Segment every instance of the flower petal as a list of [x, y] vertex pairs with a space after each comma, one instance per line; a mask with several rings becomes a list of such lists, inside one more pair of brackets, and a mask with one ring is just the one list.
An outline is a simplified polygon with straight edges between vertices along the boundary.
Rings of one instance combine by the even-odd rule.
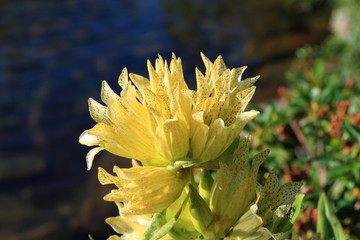
[[106, 148], [101, 147], [97, 147], [92, 149], [87, 153], [86, 159], [87, 165], [87, 170], [89, 171], [91, 169], [95, 155], [99, 152], [105, 149]]
[[97, 122], [110, 123], [110, 121], [107, 115], [107, 108], [91, 98], [90, 97], [88, 103], [89, 107], [89, 111], [92, 118]]
[[188, 181], [188, 176], [186, 172], [182, 170], [176, 171], [171, 171], [161, 167], [135, 167], [128, 169], [121, 169], [116, 167], [114, 170], [116, 171], [117, 177], [111, 175], [99, 167], [99, 181], [103, 184], [115, 183], [119, 188], [111, 191], [111, 192], [103, 198], [108, 201], [125, 202], [126, 204], [121, 210], [121, 214], [129, 214], [140, 215], [158, 212], [167, 207], [179, 197], [185, 185]]
[[99, 145], [101, 143], [101, 139], [99, 137], [88, 133], [88, 129], [81, 134], [79, 138], [79, 142], [84, 145], [89, 146]]

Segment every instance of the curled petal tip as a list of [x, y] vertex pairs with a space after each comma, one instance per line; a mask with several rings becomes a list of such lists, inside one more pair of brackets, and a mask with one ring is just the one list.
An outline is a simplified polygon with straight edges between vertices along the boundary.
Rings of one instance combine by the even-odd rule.
[[88, 152], [88, 153], [86, 157], [87, 169], [88, 171], [91, 170], [91, 169], [95, 155], [101, 151], [105, 149], [102, 147], [97, 147], [92, 149]]

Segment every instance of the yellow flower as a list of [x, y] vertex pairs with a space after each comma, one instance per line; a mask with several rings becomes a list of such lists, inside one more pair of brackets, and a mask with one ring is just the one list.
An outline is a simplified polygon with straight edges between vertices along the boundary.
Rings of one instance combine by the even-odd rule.
[[144, 167], [134, 167], [127, 169], [121, 169], [114, 165], [114, 171], [117, 176], [114, 176], [108, 173], [104, 169], [100, 168], [98, 177], [101, 184], [114, 184], [119, 188], [112, 190], [109, 194], [104, 197], [104, 200], [118, 202], [123, 202], [127, 204], [119, 211], [123, 214], [132, 214], [141, 215], [159, 212], [166, 208], [180, 196], [184, 187], [188, 181], [188, 175], [185, 170], [171, 171], [163, 167], [156, 167], [152, 166]]
[[243, 215], [241, 217], [231, 232], [227, 237], [224, 238], [227, 240], [269, 240], [270, 238], [275, 239], [274, 236], [269, 230], [262, 226], [263, 225], [263, 221], [261, 217], [256, 214], [257, 208], [258, 208], [257, 204], [253, 204], [247, 212]]
[[[150, 222], [151, 218], [151, 215], [125, 215], [120, 213], [120, 215], [116, 217], [110, 217], [106, 219], [106, 223], [107, 223], [113, 228], [116, 233], [123, 234], [121, 238], [115, 235], [110, 237], [111, 240], [111, 238], [125, 240], [129, 239], [130, 240], [142, 239], [144, 233], [146, 228]], [[125, 206], [121, 203], [117, 203], [117, 204], [119, 211]]]
[[149, 80], [139, 75], [130, 74], [130, 77], [135, 86], [128, 80], [128, 74], [126, 69], [123, 70], [119, 78], [119, 84], [122, 88], [120, 96], [113, 92], [105, 81], [102, 83], [101, 99], [108, 106], [106, 107], [100, 104], [93, 99], [89, 99], [89, 110], [92, 117], [97, 123], [93, 128], [86, 131], [79, 138], [80, 143], [90, 146], [99, 146], [88, 152], [87, 159], [88, 169], [91, 168], [94, 156], [100, 151], [105, 149], [110, 152], [117, 155], [138, 160], [145, 163], [149, 163], [155, 165], [168, 165], [177, 160], [187, 156], [189, 145], [189, 125], [188, 125], [191, 108], [191, 103], [181, 94], [181, 90], [188, 88], [183, 77], [182, 71], [181, 60], [173, 55], [170, 66], [160, 57], [156, 60], [155, 70], [148, 60]]
[[[151, 220], [151, 215], [126, 215], [121, 213], [121, 209], [125, 206], [121, 203], [116, 203], [120, 212], [119, 216], [106, 218], [106, 221], [114, 230], [117, 234], [122, 234], [122, 236], [113, 235], [108, 238], [108, 240], [142, 240], [145, 231]], [[168, 240], [173, 239], [167, 235], [161, 238], [163, 240]]]
[[90, 169], [95, 155], [103, 149], [117, 155], [138, 160], [146, 164], [158, 166], [166, 166], [185, 158], [191, 158], [193, 162], [201, 163], [215, 159], [226, 150], [242, 130], [245, 124], [257, 115], [257, 111], [244, 111], [256, 88], [251, 86], [258, 77], [241, 80], [241, 76], [246, 67], [228, 70], [220, 56], [213, 63], [202, 54], [206, 69], [205, 76], [196, 69], [197, 91], [189, 90], [184, 79], [182, 71], [181, 60], [173, 55], [169, 66], [160, 56], [156, 61], [155, 68], [148, 62], [149, 79], [135, 74], [129, 74], [134, 86], [128, 79], [127, 69], [123, 70], [119, 78], [119, 84], [122, 88], [120, 96], [113, 92], [106, 82], [102, 83], [101, 99], [108, 106], [104, 106], [92, 99], [89, 99], [89, 110], [92, 117], [97, 123], [93, 128], [86, 131], [79, 138], [80, 143], [90, 146], [98, 146], [89, 151], [87, 158], [88, 169]]
[[303, 184], [302, 182], [290, 182], [283, 184], [285, 185], [280, 186], [280, 182], [276, 175], [276, 171], [272, 170], [267, 178], [264, 186], [259, 186], [258, 190], [260, 197], [258, 204], [258, 209], [257, 214], [262, 217], [264, 223], [263, 225], [273, 232], [276, 228], [277, 221], [273, 221], [277, 219], [281, 213], [280, 209], [286, 207], [290, 207], [292, 202], [296, 196], [299, 192]]
[[241, 80], [242, 74], [247, 67], [243, 67], [234, 69], [227, 69], [221, 55], [213, 63], [201, 53], [201, 55], [206, 68], [205, 76], [196, 68], [197, 91], [187, 90], [182, 91], [191, 101], [193, 105], [190, 127], [190, 149], [189, 158], [196, 159], [200, 162], [204, 162], [212, 160], [216, 158], [224, 152], [241, 132], [246, 123], [253, 119], [259, 112], [257, 111], [244, 111], [255, 91], [255, 87], [251, 87], [259, 77]]
[[276, 175], [276, 171], [274, 170], [269, 173], [264, 186], [257, 184], [256, 189], [256, 195], [257, 195], [255, 204], [251, 205], [249, 210], [244, 214], [240, 218], [231, 231], [226, 240], [266, 240], [270, 238], [275, 239], [282, 239], [282, 229], [284, 220], [288, 221], [288, 217], [285, 209], [290, 209], [291, 204], [300, 190], [302, 183], [300, 182], [294, 182], [286, 183], [280, 187], [280, 182]]
[[210, 208], [213, 214], [214, 229], [218, 237], [224, 237], [229, 231], [239, 219], [249, 208], [256, 200], [256, 183], [258, 171], [260, 166], [264, 161], [270, 151], [265, 151], [258, 154], [249, 162], [248, 157], [249, 149], [248, 151], [249, 138], [243, 138], [240, 142], [238, 147], [235, 151], [227, 152], [224, 157], [224, 160], [220, 162], [220, 167], [215, 178], [212, 190], [210, 202]]

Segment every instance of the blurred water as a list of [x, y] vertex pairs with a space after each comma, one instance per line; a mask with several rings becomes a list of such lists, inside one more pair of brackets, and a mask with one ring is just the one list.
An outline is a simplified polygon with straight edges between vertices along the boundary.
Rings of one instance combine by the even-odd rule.
[[27, 149], [49, 144], [48, 140], [55, 138], [61, 138], [83, 123], [82, 115], [86, 110], [86, 98], [90, 95], [99, 95], [100, 80], [107, 79], [114, 83], [123, 65], [135, 70], [144, 68], [147, 55], [162, 52], [168, 48], [169, 42], [168, 38], [160, 25], [159, 11], [157, 1], [106, 1], [106, 4], [98, 1], [27, 1], [21, 4], [15, 1], [9, 2], [1, 7], [1, 72], [1, 110], [2, 114], [1, 123], [2, 135], [0, 145], [1, 152]]
[[[70, 0], [60, 1], [39, 1], [31, 0], [26, 2], [10, 1], [3, 2], [0, 9], [1, 20], [0, 47], [0, 109], [1, 113], [0, 126], [1, 133], [0, 144], [0, 154], [7, 156], [20, 153], [41, 151], [47, 153], [46, 166], [62, 164], [68, 161], [74, 164], [73, 158], [80, 149], [76, 140], [82, 129], [92, 126], [87, 113], [87, 98], [91, 96], [98, 99], [101, 81], [106, 78], [117, 92], [116, 79], [123, 67], [128, 67], [129, 71], [146, 75], [146, 59], [154, 60], [158, 53], [169, 59], [171, 52], [177, 53], [185, 63], [185, 74], [193, 73], [194, 66], [200, 63], [199, 51], [206, 51], [212, 58], [221, 53], [226, 56], [229, 52], [237, 54], [237, 58], [231, 57], [229, 61], [239, 61], [242, 28], [238, 28], [241, 21], [240, 12], [217, 17], [215, 13], [224, 11], [216, 8], [216, 1], [211, 4], [203, 4], [204, 8], [189, 1], [161, 1], [157, 0], [139, 1], [124, 0], [120, 1]], [[224, 21], [229, 22], [236, 20], [238, 24], [224, 28]], [[65, 161], [65, 152], [70, 153]], [[233, 40], [225, 42], [226, 37]]]
[[[212, 59], [221, 54], [230, 67], [237, 67], [246, 63], [251, 66], [256, 65], [259, 59], [245, 59], [243, 52], [244, 42], [249, 33], [249, 29], [245, 27], [245, 11], [242, 1], [230, 0], [219, 1], [213, 0], [201, 0], [197, 1], [185, 0], [109, 0], [105, 1], [87, 0], [40, 0], [12, 1], [0, 1], [0, 186], [0, 202], [4, 196], [14, 196], [22, 201], [39, 206], [52, 208], [67, 200], [71, 201], [83, 185], [83, 181], [88, 174], [85, 170], [85, 155], [89, 148], [80, 145], [77, 140], [81, 132], [94, 124], [87, 111], [87, 98], [92, 97], [99, 100], [101, 81], [105, 79], [118, 93], [117, 78], [123, 67], [127, 67], [129, 71], [146, 76], [146, 58], [154, 61], [158, 53], [169, 59], [173, 51], [183, 60], [185, 76], [193, 88], [194, 73], [195, 65], [203, 69], [199, 54], [201, 50]], [[15, 224], [2, 216], [0, 208], [0, 223]]]

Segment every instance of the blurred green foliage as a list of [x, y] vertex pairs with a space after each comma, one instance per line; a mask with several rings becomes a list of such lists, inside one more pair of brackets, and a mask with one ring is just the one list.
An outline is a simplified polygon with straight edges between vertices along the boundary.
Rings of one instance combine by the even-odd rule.
[[[347, 232], [355, 236], [360, 236], [360, 110], [360, 13], [360, 1], [350, 0], [336, 1], [334, 12], [334, 21], [342, 21], [334, 23], [333, 33], [321, 46], [315, 47], [308, 46], [298, 50], [296, 60], [291, 70], [286, 75], [288, 82], [287, 88], [279, 88], [279, 99], [260, 108], [261, 113], [247, 129], [253, 133], [253, 148], [255, 152], [265, 148], [270, 148], [271, 152], [268, 160], [265, 165], [266, 170], [274, 168], [283, 169], [284, 181], [305, 180], [306, 184], [305, 190], [306, 194], [305, 206], [315, 210], [321, 194], [324, 191], [330, 202], [334, 203], [334, 211]], [[303, 222], [297, 226], [300, 231], [309, 231], [310, 227], [315, 233], [316, 212], [311, 210], [303, 212]]]

